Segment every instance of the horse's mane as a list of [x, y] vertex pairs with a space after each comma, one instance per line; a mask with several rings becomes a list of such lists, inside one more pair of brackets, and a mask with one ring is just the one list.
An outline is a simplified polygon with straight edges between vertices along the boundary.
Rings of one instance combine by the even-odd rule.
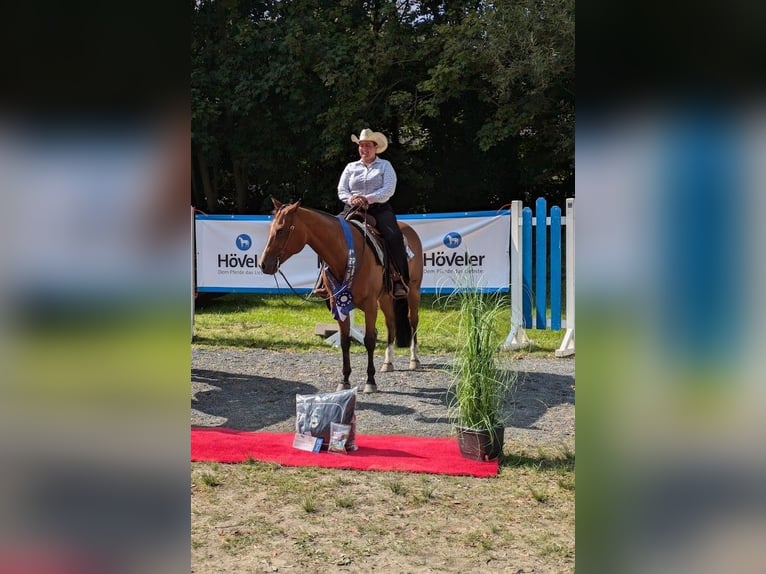
[[325, 211], [309, 207], [305, 207], [301, 206], [302, 207], [308, 211], [310, 211], [324, 216], [327, 218], [337, 219], [337, 216]]

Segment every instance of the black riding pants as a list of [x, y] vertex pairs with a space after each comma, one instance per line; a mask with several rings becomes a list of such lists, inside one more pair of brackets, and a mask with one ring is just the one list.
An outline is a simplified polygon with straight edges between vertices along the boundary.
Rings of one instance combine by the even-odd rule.
[[[404, 279], [405, 283], [409, 282], [408, 260], [405, 248], [403, 235], [397, 223], [395, 214], [389, 203], [380, 203], [369, 204], [366, 212], [375, 217], [377, 227], [383, 237], [390, 256], [395, 266]], [[342, 213], [345, 215], [354, 208], [350, 206], [346, 206]]]

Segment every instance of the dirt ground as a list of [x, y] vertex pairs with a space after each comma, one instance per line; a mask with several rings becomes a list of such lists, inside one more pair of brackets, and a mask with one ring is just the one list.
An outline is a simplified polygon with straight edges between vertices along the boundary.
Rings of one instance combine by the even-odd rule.
[[[268, 463], [227, 464], [193, 463], [191, 498], [192, 573], [328, 572], [460, 572], [561, 573], [574, 572], [575, 461], [574, 448], [574, 360], [525, 359], [518, 362], [520, 377], [515, 394], [508, 399], [511, 416], [506, 431], [504, 458], [498, 476], [487, 479], [422, 474], [283, 467]], [[294, 393], [329, 390], [320, 382], [335, 376], [337, 357], [272, 353], [260, 351], [193, 350], [192, 425], [288, 431], [294, 423]], [[444, 357], [425, 358], [421, 372], [397, 371], [380, 375], [378, 394], [360, 398], [359, 432], [373, 434], [386, 432], [438, 436], [450, 433], [444, 414], [444, 371], [437, 367]]]

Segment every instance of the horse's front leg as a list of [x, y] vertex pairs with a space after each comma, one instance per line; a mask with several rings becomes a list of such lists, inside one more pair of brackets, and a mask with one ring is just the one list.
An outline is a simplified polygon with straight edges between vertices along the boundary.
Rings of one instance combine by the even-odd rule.
[[377, 302], [373, 308], [365, 311], [365, 326], [364, 345], [367, 352], [367, 380], [364, 389], [364, 393], [372, 393], [377, 392], [377, 387], [375, 379], [374, 352], [376, 343], [377, 333], [375, 326], [377, 311]]
[[351, 388], [349, 380], [351, 372], [350, 355], [350, 322], [348, 317], [343, 321], [339, 321], [340, 346], [342, 353], [342, 369], [343, 381], [338, 384], [336, 390], [338, 391]]

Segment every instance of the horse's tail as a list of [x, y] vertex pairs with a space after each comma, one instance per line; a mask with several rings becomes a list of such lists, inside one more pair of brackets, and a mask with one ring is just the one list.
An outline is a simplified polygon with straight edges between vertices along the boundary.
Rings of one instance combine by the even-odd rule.
[[398, 347], [409, 347], [412, 340], [412, 331], [409, 319], [409, 307], [407, 298], [394, 299], [395, 336], [395, 342]]

